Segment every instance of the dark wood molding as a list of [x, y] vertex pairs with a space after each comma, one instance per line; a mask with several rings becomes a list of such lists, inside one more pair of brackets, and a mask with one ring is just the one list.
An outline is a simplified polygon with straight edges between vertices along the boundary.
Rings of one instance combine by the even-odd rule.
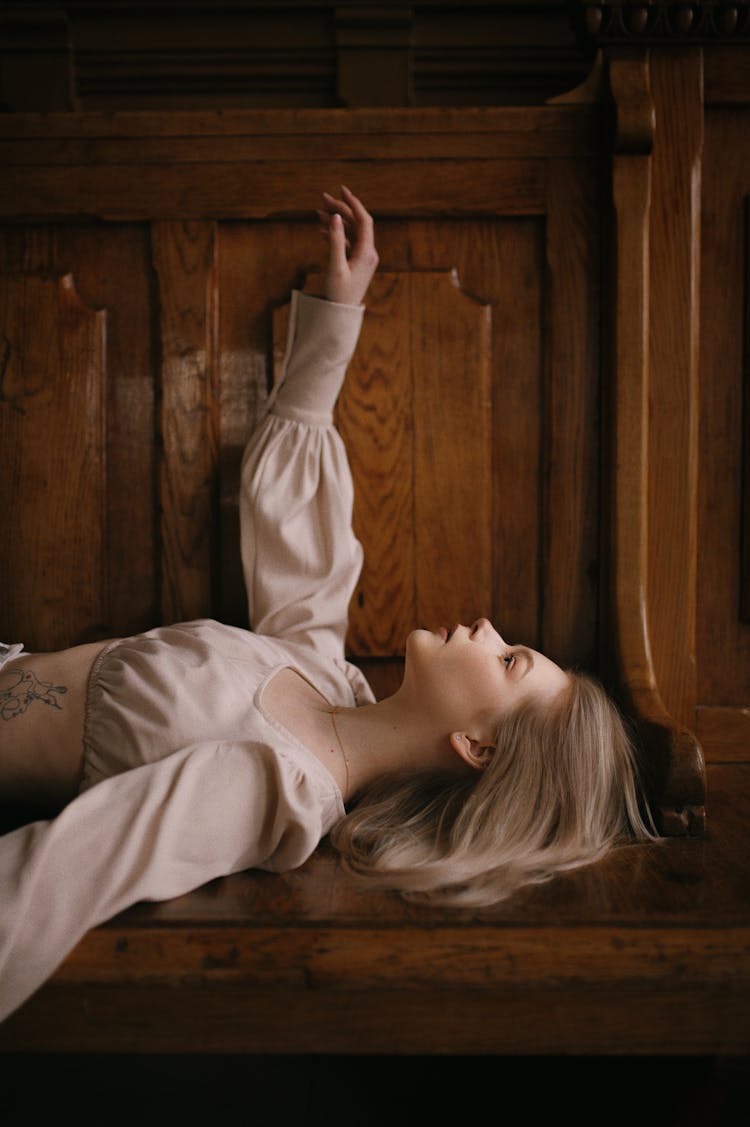
[[66, 111], [76, 109], [74, 58], [68, 14], [59, 3], [6, 4], [0, 4], [0, 112], [33, 112]]
[[47, 0], [43, 4], [8, 0], [0, 4], [0, 72], [5, 111], [159, 109], [284, 106], [445, 105], [539, 104], [581, 83], [589, 66], [588, 53], [574, 35], [566, 0], [526, 0], [524, 4], [483, 0], [467, 5], [454, 0], [407, 3], [312, 3], [307, 0], [228, 0], [219, 4], [204, 0], [189, 3], [103, 0]]

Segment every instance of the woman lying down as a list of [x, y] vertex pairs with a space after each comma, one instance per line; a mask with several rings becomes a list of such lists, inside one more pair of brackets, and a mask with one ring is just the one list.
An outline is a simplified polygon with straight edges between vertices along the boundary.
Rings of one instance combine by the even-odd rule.
[[378, 262], [371, 216], [350, 190], [325, 197], [319, 220], [329, 248], [322, 298], [293, 293], [289, 337], [279, 389], [246, 448], [241, 475], [241, 546], [253, 631], [204, 620], [160, 627], [138, 636], [51, 653], [26, 654], [18, 644], [0, 649], [0, 801], [44, 802], [57, 814], [0, 837], [0, 1019], [10, 1014], [48, 978], [87, 930], [138, 901], [175, 898], [214, 878], [252, 868], [283, 872], [300, 866], [328, 834], [350, 873], [374, 886], [441, 903], [483, 905], [500, 901], [522, 886], [599, 859], [616, 844], [655, 836], [640, 793], [634, 754], [617, 711], [597, 681], [561, 668], [539, 652], [507, 642], [488, 620], [413, 631], [406, 640], [404, 679], [395, 694], [378, 702], [360, 671], [344, 659], [347, 611], [363, 556], [351, 527], [353, 491], [346, 453], [331, 415], [361, 328], [364, 297]]

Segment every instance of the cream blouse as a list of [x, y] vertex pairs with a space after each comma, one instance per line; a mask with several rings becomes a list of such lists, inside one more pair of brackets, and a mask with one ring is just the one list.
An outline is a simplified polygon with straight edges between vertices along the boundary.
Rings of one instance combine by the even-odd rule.
[[111, 643], [97, 658], [89, 681], [85, 735], [85, 764], [80, 794], [54, 820], [35, 822], [0, 838], [0, 1020], [7, 1016], [45, 981], [87, 930], [140, 900], [161, 900], [181, 895], [216, 877], [253, 867], [282, 872], [301, 865], [344, 812], [340, 789], [324, 765], [263, 708], [263, 689], [280, 669], [292, 667], [302, 674], [331, 704], [349, 707], [375, 700], [361, 672], [344, 659], [348, 605], [361, 567], [362, 550], [351, 529], [352, 483], [343, 443], [333, 425], [332, 411], [361, 328], [363, 307], [335, 304], [294, 291], [287, 346], [279, 387], [244, 453], [240, 501], [242, 559], [253, 632], [206, 619], [162, 628]]

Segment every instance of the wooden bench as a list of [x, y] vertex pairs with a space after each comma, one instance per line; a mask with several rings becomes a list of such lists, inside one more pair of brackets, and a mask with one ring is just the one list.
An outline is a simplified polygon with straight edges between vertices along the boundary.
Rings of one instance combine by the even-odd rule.
[[[359, 526], [369, 561], [354, 601], [350, 647], [380, 692], [395, 683], [405, 630], [427, 619], [491, 613], [509, 632], [563, 662], [598, 669], [637, 718], [660, 775], [659, 805], [668, 843], [632, 851], [481, 915], [439, 911], [352, 890], [324, 846], [301, 871], [280, 877], [244, 873], [164, 905], [138, 907], [88, 935], [46, 986], [0, 1029], [4, 1050], [478, 1053], [743, 1053], [748, 1048], [748, 796], [750, 600], [737, 484], [749, 474], [741, 421], [745, 201], [750, 190], [747, 102], [716, 51], [617, 51], [583, 91], [550, 106], [497, 109], [18, 115], [0, 117], [0, 255], [7, 345], [0, 398], [6, 519], [14, 534], [0, 545], [0, 583], [15, 594], [0, 607], [0, 636], [44, 649], [203, 615], [244, 622], [236, 522], [237, 469], [242, 445], [266, 397], [291, 286], [309, 284], [320, 256], [310, 212], [320, 190], [344, 181], [365, 194], [378, 222], [381, 268], [338, 418], [353, 455]], [[441, 440], [454, 419], [481, 429], [482, 441], [451, 461]], [[445, 569], [431, 566], [450, 528], [455, 549]], [[17, 473], [49, 484], [43, 493], [8, 487]], [[82, 481], [74, 521], [60, 501]]]
[[312, 1054], [674, 1054], [747, 1054], [750, 1049], [750, 859], [747, 848], [747, 820], [750, 807], [750, 764], [715, 765], [709, 770], [710, 822], [706, 836], [674, 838], [663, 844], [623, 851], [603, 864], [530, 891], [508, 905], [479, 913], [410, 906], [392, 896], [355, 891], [325, 846], [302, 869], [284, 876], [248, 873], [221, 880], [169, 903], [138, 906], [89, 933], [46, 986], [0, 1027], [0, 1051]]

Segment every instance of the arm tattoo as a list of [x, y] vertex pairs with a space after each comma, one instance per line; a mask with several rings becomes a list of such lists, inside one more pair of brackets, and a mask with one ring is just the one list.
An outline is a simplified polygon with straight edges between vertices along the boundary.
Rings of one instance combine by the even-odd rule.
[[68, 687], [40, 681], [33, 672], [16, 669], [0, 675], [0, 719], [9, 720], [24, 713], [34, 701], [40, 701], [58, 710], [62, 710], [62, 706], [58, 701], [55, 694], [65, 694]]

